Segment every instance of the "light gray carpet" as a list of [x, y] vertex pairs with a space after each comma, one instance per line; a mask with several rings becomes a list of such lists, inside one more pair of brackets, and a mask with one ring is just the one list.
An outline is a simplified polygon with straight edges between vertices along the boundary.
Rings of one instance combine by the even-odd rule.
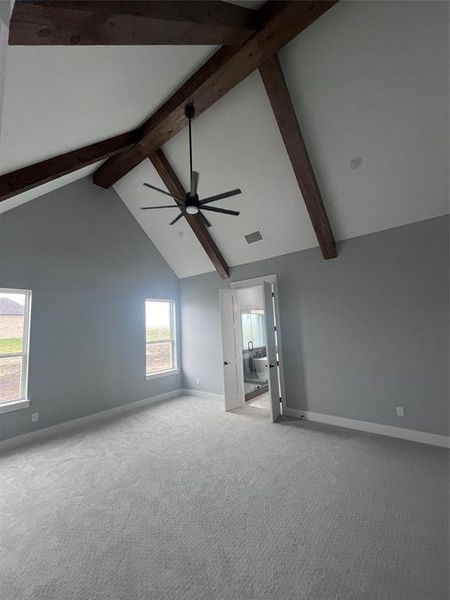
[[160, 404], [5, 454], [1, 461], [0, 599], [5, 600], [345, 600], [448, 600], [448, 453], [444, 449], [295, 421], [271, 424], [267, 417], [224, 413], [219, 402], [184, 397]]

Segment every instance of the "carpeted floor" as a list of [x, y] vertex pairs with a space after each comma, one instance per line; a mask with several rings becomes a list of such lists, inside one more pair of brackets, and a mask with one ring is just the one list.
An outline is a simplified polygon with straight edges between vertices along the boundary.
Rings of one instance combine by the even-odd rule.
[[5, 600], [435, 600], [448, 600], [448, 452], [443, 449], [291, 420], [273, 424], [266, 416], [223, 412], [221, 403], [185, 396], [3, 454], [0, 464], [1, 490], [0, 571], [0, 599]]

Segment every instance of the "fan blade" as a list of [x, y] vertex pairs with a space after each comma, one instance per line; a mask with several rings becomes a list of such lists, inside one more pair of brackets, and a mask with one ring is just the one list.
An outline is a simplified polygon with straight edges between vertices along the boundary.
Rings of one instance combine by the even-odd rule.
[[226, 198], [237, 195], [242, 193], [243, 192], [239, 189], [236, 189], [220, 194], [214, 196], [208, 197], [204, 199], [199, 202], [199, 205], [202, 205], [217, 201], [218, 200]]
[[183, 202], [184, 203], [185, 201], [186, 200], [178, 196], [176, 196], [165, 191], [150, 184], [146, 183], [143, 184], [143, 185], [159, 192], [170, 197]]
[[197, 193], [199, 178], [199, 173], [194, 171], [192, 172], [191, 181], [191, 188], [190, 195], [194, 197]]
[[164, 208], [180, 208], [176, 205], [162, 205], [160, 206], [155, 206], [145, 207], [141, 207], [141, 210], [161, 209]]
[[208, 207], [204, 206], [201, 210], [205, 210], [220, 213], [236, 216], [240, 216], [240, 212], [235, 211], [221, 208], [212, 207]]
[[174, 224], [184, 216], [184, 213], [183, 212], [179, 212], [181, 213], [174, 219], [170, 222], [170, 225], [173, 225]]
[[204, 224], [208, 228], [212, 226], [212, 225], [208, 219], [200, 212], [199, 211], [200, 219]]

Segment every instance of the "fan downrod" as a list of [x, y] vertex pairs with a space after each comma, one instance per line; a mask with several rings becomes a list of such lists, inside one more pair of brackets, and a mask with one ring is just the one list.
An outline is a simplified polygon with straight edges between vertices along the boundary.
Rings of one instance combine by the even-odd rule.
[[[176, 200], [181, 213], [169, 224], [173, 226], [181, 217], [189, 215], [198, 215], [204, 225], [211, 228], [211, 224], [205, 216], [202, 211], [208, 211], [236, 216], [241, 214], [237, 211], [208, 206], [212, 203], [241, 193], [241, 189], [236, 189], [204, 198], [200, 200], [197, 190], [199, 181], [199, 173], [193, 169], [192, 134], [192, 124], [191, 122], [195, 115], [195, 109], [193, 104], [187, 104], [184, 108], [184, 115], [188, 119], [189, 143], [190, 188], [183, 199], [181, 195], [173, 194], [145, 182], [144, 185]], [[173, 208], [172, 204], [163, 206], [157, 206], [141, 207], [143, 210]]]

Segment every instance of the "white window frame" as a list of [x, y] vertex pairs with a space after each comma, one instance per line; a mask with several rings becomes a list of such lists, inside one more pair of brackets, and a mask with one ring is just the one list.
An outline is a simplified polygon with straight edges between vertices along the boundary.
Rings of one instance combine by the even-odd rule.
[[[161, 340], [153, 342], [148, 342], [145, 338], [145, 370], [146, 368], [146, 357], [147, 345], [168, 342], [172, 343], [172, 349], [173, 367], [170, 369], [153, 373], [146, 373], [144, 377], [148, 380], [173, 375], [179, 373], [178, 365], [177, 336], [177, 327], [176, 304], [175, 299], [145, 298], [145, 307], [147, 302], [152, 302], [169, 303], [170, 309], [171, 339]], [[146, 309], [144, 314], [145, 320], [145, 333], [146, 331]]]
[[14, 353], [8, 353], [0, 354], [0, 358], [15, 357], [19, 356], [22, 358], [21, 387], [20, 389], [21, 393], [20, 398], [7, 402], [0, 403], [0, 414], [29, 407], [30, 403], [28, 396], [28, 381], [29, 359], [30, 331], [32, 290], [5, 288], [0, 288], [0, 293], [11, 294], [25, 294], [24, 317], [23, 341], [22, 348], [22, 352]]

